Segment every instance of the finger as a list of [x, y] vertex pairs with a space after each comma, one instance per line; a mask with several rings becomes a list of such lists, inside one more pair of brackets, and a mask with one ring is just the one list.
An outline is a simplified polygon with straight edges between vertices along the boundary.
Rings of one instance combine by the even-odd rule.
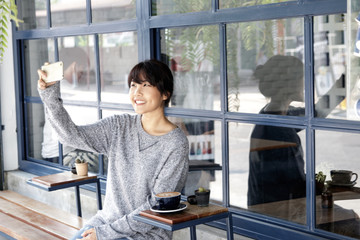
[[39, 79], [43, 79], [46, 78], [47, 75], [46, 72], [43, 71], [39, 69], [38, 68], [37, 72], [39, 76]]

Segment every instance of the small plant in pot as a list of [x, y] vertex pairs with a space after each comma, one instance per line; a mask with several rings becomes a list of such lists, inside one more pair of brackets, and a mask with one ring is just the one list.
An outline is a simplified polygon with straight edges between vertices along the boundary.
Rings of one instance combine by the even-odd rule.
[[76, 170], [77, 175], [82, 176], [87, 176], [88, 174], [88, 163], [83, 159], [78, 158], [75, 160], [75, 164]]
[[210, 189], [206, 189], [202, 187], [200, 187], [196, 190], [195, 191], [196, 201], [198, 206], [205, 207], [209, 205], [210, 195]]
[[324, 189], [325, 185], [326, 175], [324, 175], [322, 171], [319, 171], [319, 172], [315, 174], [315, 180], [316, 186], [315, 184], [316, 190], [316, 194], [318, 195], [322, 193]]

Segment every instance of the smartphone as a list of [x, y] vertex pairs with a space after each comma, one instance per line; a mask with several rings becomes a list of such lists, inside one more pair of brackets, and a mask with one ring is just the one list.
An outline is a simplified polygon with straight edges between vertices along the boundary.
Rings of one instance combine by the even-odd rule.
[[47, 76], [47, 77], [43, 79], [46, 83], [50, 82], [59, 81], [63, 79], [64, 77], [63, 62], [61, 61], [53, 63], [50, 64], [44, 65], [41, 68], [42, 71], [46, 72]]

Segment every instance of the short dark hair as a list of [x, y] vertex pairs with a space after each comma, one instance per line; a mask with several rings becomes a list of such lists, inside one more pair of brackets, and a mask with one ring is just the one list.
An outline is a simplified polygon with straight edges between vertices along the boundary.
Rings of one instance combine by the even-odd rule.
[[173, 93], [174, 86], [174, 82], [172, 73], [168, 66], [164, 63], [154, 59], [146, 60], [135, 65], [130, 72], [128, 78], [128, 86], [130, 89], [131, 82], [139, 83], [143, 83], [142, 77], [152, 85], [156, 87], [162, 95], [165, 94], [167, 98], [164, 102], [164, 106], [168, 106], [170, 100]]

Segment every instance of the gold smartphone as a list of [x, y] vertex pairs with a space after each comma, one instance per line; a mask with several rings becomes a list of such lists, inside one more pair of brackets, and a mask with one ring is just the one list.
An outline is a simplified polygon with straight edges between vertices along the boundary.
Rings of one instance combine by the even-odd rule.
[[52, 64], [43, 65], [41, 68], [42, 71], [46, 72], [47, 76], [47, 77], [43, 79], [46, 83], [63, 80], [62, 79], [64, 78], [63, 63], [62, 61], [58, 61], [60, 62], [50, 63]]

